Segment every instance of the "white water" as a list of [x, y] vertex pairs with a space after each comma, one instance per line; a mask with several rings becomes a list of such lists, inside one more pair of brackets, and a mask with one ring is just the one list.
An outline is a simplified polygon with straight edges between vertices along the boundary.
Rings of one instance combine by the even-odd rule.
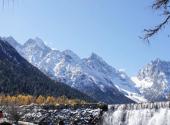
[[162, 102], [160, 103], [151, 103], [137, 104], [119, 105], [109, 106], [109, 111], [104, 113], [103, 116], [103, 125], [170, 125], [170, 102]]

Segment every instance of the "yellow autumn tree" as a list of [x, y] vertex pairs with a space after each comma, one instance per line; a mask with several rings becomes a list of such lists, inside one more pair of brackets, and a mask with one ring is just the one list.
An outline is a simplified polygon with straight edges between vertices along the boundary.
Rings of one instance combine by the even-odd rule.
[[40, 95], [40, 96], [37, 97], [35, 102], [38, 104], [44, 104], [46, 100], [46, 98]]
[[17, 102], [16, 103], [17, 97], [16, 96], [12, 96], [10, 101], [12, 102], [10, 103], [16, 104]]
[[46, 104], [50, 104], [53, 105], [51, 104], [55, 105], [56, 103], [56, 99], [54, 97], [50, 96], [48, 96], [46, 100]]
[[5, 103], [6, 96], [5, 95], [1, 95], [0, 98], [0, 103], [3, 104]]

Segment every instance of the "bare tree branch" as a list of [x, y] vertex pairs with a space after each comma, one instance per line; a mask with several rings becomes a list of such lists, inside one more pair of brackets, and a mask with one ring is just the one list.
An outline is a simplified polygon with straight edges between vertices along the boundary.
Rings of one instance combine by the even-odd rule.
[[164, 21], [160, 24], [154, 27], [155, 28], [148, 29], [144, 29], [145, 34], [143, 38], [142, 39], [149, 42], [149, 38], [150, 38], [160, 31], [161, 29], [165, 27], [166, 23], [167, 25], [170, 19], [170, 15], [168, 15]]
[[149, 42], [149, 39], [159, 32], [161, 30], [162, 30], [164, 27], [165, 29], [166, 23], [167, 25], [170, 20], [170, 15], [169, 6], [170, 0], [155, 0], [155, 1], [152, 6], [152, 8], [156, 10], [160, 10], [163, 11], [162, 16], [164, 16], [165, 19], [158, 25], [153, 27], [153, 28], [148, 29], [144, 29], [144, 35], [143, 37], [139, 37], [145, 41]]
[[167, 8], [168, 6], [169, 0], [155, 0], [155, 2], [152, 6], [153, 9], [159, 9], [163, 7], [163, 8]]

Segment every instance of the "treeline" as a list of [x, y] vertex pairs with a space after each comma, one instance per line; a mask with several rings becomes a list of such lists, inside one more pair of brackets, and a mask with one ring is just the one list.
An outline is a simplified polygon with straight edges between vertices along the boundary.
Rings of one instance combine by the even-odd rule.
[[6, 95], [0, 95], [0, 104], [3, 105], [13, 104], [20, 105], [26, 105], [33, 104], [31, 103], [42, 105], [40, 104], [56, 105], [64, 104], [69, 105], [81, 104], [85, 104], [86, 102], [81, 100], [75, 99], [68, 99], [68, 98], [64, 96], [58, 97], [57, 98], [52, 96], [41, 96], [41, 95], [36, 97], [29, 95], [18, 95], [14, 96]]

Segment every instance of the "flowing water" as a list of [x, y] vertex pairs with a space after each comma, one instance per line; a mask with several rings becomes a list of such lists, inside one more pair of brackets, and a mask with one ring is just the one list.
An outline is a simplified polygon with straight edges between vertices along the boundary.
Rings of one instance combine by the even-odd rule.
[[103, 114], [103, 125], [170, 125], [170, 102], [158, 102], [154, 103], [150, 103], [134, 104], [114, 105], [109, 105], [109, 110]]

